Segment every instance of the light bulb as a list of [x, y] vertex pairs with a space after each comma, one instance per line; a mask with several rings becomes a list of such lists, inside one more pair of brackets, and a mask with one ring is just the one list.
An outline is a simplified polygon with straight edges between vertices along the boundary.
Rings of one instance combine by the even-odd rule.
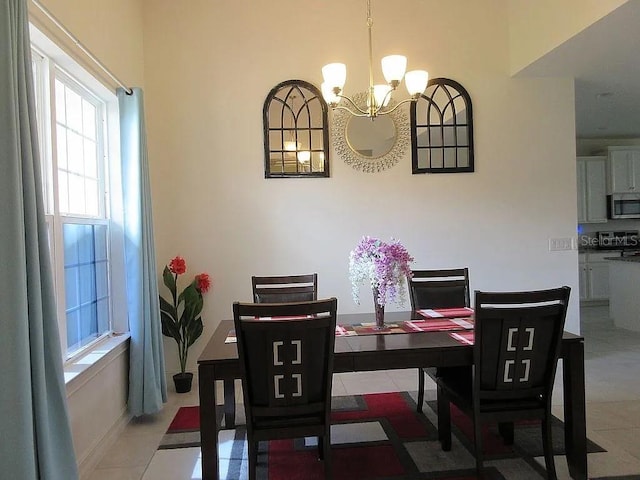
[[299, 151], [297, 154], [297, 158], [300, 163], [308, 163], [310, 160], [311, 156], [311, 152], [309, 151]]
[[285, 141], [284, 144], [284, 150], [287, 151], [296, 151], [297, 149], [297, 143], [294, 141]]
[[390, 55], [382, 58], [381, 62], [384, 78], [394, 88], [399, 84], [405, 74], [407, 63], [407, 57], [400, 55]]
[[332, 105], [336, 105], [340, 102], [341, 98], [334, 92], [332, 88], [326, 81], [321, 84], [321, 89], [323, 97], [327, 103], [327, 104]]
[[426, 88], [428, 83], [428, 72], [423, 70], [414, 70], [406, 73], [405, 78], [405, 84], [409, 94], [413, 97], [422, 94]]
[[342, 63], [332, 63], [325, 65], [322, 69], [323, 78], [330, 88], [331, 89], [337, 88], [342, 92], [346, 79], [346, 65]]
[[[390, 93], [392, 89], [391, 86], [384, 84], [374, 85], [374, 94], [375, 104], [377, 108], [387, 107], [391, 98], [391, 94]], [[369, 105], [370, 102], [368, 100], [368, 107]]]

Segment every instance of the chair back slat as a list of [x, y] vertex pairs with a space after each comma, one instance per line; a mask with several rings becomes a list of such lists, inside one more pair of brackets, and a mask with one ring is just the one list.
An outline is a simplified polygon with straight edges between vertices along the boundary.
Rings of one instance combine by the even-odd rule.
[[279, 276], [252, 276], [252, 283], [253, 299], [255, 303], [287, 303], [317, 300], [317, 273], [312, 274]]
[[412, 271], [412, 278], [408, 279], [409, 290], [412, 308], [414, 310], [426, 308], [441, 308], [470, 307], [469, 280], [468, 268], [459, 268], [457, 269], [425, 270], [416, 270]]
[[474, 387], [477, 399], [506, 400], [524, 398], [533, 398], [540, 395], [544, 398], [551, 395], [570, 291], [569, 286], [563, 288], [532, 292], [475, 292], [475, 328], [474, 361], [476, 368], [474, 379]]
[[[275, 304], [250, 304], [234, 303], [234, 318], [242, 376], [244, 397], [248, 418], [282, 416], [308, 415], [312, 413], [323, 413], [330, 398], [333, 367], [337, 300], [333, 298], [317, 301]], [[277, 318], [296, 316], [301, 318]]]

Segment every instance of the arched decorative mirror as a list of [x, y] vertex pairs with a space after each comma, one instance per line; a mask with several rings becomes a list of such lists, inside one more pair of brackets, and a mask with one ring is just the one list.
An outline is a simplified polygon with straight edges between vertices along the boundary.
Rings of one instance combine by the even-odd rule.
[[433, 173], [474, 172], [473, 131], [472, 105], [469, 93], [457, 82], [443, 77], [429, 80], [427, 88], [418, 101], [412, 104], [410, 112], [411, 120], [412, 173]]
[[[370, 173], [382, 171], [395, 165], [406, 151], [409, 139], [409, 125], [407, 116], [403, 109], [399, 108], [390, 113], [373, 119], [366, 117], [357, 117], [344, 110], [334, 110], [332, 137], [335, 150], [343, 159], [346, 163], [355, 169]], [[361, 107], [366, 107], [367, 96], [364, 91], [353, 96], [353, 100]]]
[[264, 103], [263, 112], [265, 158], [265, 178], [308, 177], [329, 177], [328, 107], [319, 90], [312, 84], [302, 80], [288, 80], [279, 84], [270, 91]]

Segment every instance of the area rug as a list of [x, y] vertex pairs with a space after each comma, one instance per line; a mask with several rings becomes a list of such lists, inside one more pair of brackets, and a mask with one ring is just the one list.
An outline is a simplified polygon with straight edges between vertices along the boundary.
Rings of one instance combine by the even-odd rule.
[[[426, 402], [423, 415], [416, 412], [415, 393], [401, 392], [334, 397], [332, 404], [332, 434], [333, 476], [334, 480], [377, 479], [410, 480], [419, 479], [465, 480], [475, 479], [475, 461], [472, 451], [471, 422], [463, 415], [452, 409], [453, 446], [451, 452], [443, 452], [437, 439], [435, 401]], [[488, 426], [484, 432], [486, 480], [517, 480], [546, 478], [542, 456], [541, 432], [539, 424], [529, 422], [516, 425], [514, 445], [505, 446], [495, 426]], [[312, 480], [324, 478], [323, 464], [317, 460], [316, 438], [265, 442], [260, 443], [258, 463], [258, 480]], [[246, 430], [241, 424], [234, 429], [221, 430], [219, 435], [220, 479], [235, 480], [247, 478]], [[161, 451], [191, 447], [195, 453], [199, 453], [199, 407], [182, 407], [176, 415], [160, 445]], [[554, 419], [553, 435], [555, 455], [564, 455], [563, 426], [559, 419]], [[588, 452], [605, 452], [602, 448], [589, 440]], [[243, 423], [243, 412], [238, 411], [238, 423]]]

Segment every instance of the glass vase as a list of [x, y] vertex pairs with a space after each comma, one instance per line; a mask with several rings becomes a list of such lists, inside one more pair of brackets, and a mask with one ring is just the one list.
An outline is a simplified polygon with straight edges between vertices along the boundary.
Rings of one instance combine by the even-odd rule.
[[384, 317], [384, 312], [385, 306], [380, 304], [379, 303], [379, 292], [377, 287], [373, 287], [373, 294], [375, 310], [375, 315], [376, 323], [375, 330], [382, 330], [385, 328]]

